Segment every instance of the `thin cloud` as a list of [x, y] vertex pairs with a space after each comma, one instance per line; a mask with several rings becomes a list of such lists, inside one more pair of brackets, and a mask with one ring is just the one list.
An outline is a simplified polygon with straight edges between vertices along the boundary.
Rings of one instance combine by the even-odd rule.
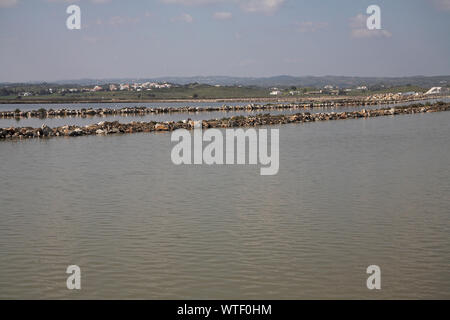
[[430, 0], [428, 1], [432, 1], [436, 8], [438, 8], [440, 10], [446, 11], [450, 11], [450, 0]]
[[362, 14], [358, 14], [357, 16], [351, 18], [350, 20], [351, 36], [354, 38], [370, 38], [383, 37], [388, 38], [392, 36], [391, 32], [385, 29], [376, 30], [369, 30], [366, 25], [367, 18], [368, 17]]
[[192, 5], [201, 5], [212, 4], [216, 3], [223, 2], [223, 0], [161, 0], [163, 3], [170, 4]]
[[326, 22], [302, 21], [304, 22], [297, 22], [296, 24], [298, 28], [298, 31], [303, 33], [310, 32], [315, 32], [321, 30], [322, 30], [328, 27], [328, 23]]
[[213, 18], [217, 20], [230, 20], [232, 18], [232, 14], [229, 12], [216, 12], [213, 14]]
[[138, 18], [134, 18], [119, 16], [114, 16], [109, 19], [108, 24], [115, 26], [130, 24], [136, 24], [140, 22], [140, 19]]
[[239, 1], [240, 5], [240, 6], [244, 11], [251, 12], [259, 12], [269, 14], [273, 13], [278, 10], [278, 9], [284, 2], [284, 0], [245, 0], [243, 1]]
[[171, 22], [177, 22], [192, 23], [194, 19], [193, 18], [190, 14], [184, 13], [180, 15], [171, 19]]
[[98, 42], [98, 38], [89, 36], [85, 36], [81, 39], [84, 41], [89, 43], [90, 44], [96, 44]]
[[160, 0], [164, 3], [169, 4], [175, 4], [187, 6], [198, 6], [205, 5], [218, 4], [227, 2], [229, 3], [233, 3], [239, 6], [243, 11], [248, 12], [271, 14], [278, 10], [281, 5], [286, 1], [284, 0]]
[[72, 0], [74, 1], [68, 0], [46, 0], [47, 2], [54, 3], [64, 3], [75, 2], [79, 2], [79, 0]]
[[[80, 2], [80, 0], [46, 0], [47, 2], [56, 3], [69, 3]], [[104, 4], [109, 3], [112, 1], [110, 0], [90, 0], [91, 3], [98, 4]]]
[[3, 8], [13, 7], [18, 4], [18, 0], [0, 0], [0, 7]]

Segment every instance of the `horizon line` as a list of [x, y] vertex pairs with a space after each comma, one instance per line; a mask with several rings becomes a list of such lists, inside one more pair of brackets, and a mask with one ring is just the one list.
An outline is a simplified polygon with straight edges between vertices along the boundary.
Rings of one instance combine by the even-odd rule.
[[47, 80], [39, 80], [17, 81], [0, 81], [0, 84], [9, 84], [32, 83], [42, 83], [65, 82], [88, 81], [86, 80], [95, 81], [99, 81], [114, 80], [125, 79], [129, 80], [134, 79], [134, 80], [151, 79], [174, 78], [227, 78], [250, 79], [267, 79], [280, 77], [303, 78], [320, 78], [331, 77], [354, 78], [361, 78], [384, 79], [407, 78], [416, 78], [420, 77], [424, 78], [441, 77], [450, 77], [450, 74], [428, 75], [421, 75], [399, 76], [363, 76], [341, 75], [297, 75], [277, 74], [279, 75], [265, 76], [243, 76], [221, 75], [215, 75], [171, 76], [160, 76], [138, 77], [131, 77], [127, 76], [123, 77], [114, 77], [92, 78], [89, 77], [85, 78], [69, 79]]

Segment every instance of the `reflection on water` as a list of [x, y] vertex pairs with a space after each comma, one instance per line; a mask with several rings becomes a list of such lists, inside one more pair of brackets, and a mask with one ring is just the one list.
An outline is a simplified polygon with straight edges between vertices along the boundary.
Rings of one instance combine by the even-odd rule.
[[[260, 176], [257, 166], [174, 166], [170, 160], [170, 133], [133, 134], [118, 136], [95, 136], [43, 140], [7, 141], [0, 143], [0, 298], [241, 298], [245, 299], [354, 298], [450, 298], [450, 248], [448, 238], [450, 231], [450, 147], [450, 112], [290, 125], [280, 126], [280, 170], [277, 176]], [[65, 288], [66, 266], [78, 264], [82, 271], [82, 290], [74, 293]], [[382, 291], [374, 292], [366, 289], [366, 267], [372, 264], [380, 265], [382, 273]]]

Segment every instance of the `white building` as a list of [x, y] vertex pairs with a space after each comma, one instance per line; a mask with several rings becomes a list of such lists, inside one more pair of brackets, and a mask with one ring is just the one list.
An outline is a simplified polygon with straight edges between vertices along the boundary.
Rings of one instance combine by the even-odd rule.
[[121, 91], [125, 90], [129, 90], [130, 89], [130, 85], [128, 84], [120, 84], [120, 89]]
[[430, 90], [425, 93], [425, 95], [438, 94], [442, 92], [442, 87], [432, 87]]

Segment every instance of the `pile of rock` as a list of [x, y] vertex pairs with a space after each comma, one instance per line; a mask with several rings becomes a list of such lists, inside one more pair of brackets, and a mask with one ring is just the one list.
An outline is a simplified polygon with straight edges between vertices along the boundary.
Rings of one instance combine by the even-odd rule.
[[383, 103], [404, 102], [411, 101], [415, 101], [427, 98], [422, 94], [417, 93], [405, 95], [406, 94], [398, 93], [385, 93], [383, 94], [378, 94], [372, 95], [366, 98], [366, 101], [373, 102], [377, 101], [378, 102]]
[[[450, 103], [445, 103], [439, 102], [429, 106], [419, 105], [414, 105], [403, 107], [377, 109], [348, 112], [314, 113], [304, 112], [306, 113], [272, 115], [270, 114], [260, 114], [252, 116], [236, 116], [229, 118], [202, 120], [202, 128], [220, 128], [243, 127], [270, 125], [305, 122], [336, 120], [363, 118], [393, 115], [446, 111], [450, 111]], [[172, 121], [168, 122], [139, 122], [121, 123], [117, 121], [111, 122], [101, 122], [83, 127], [67, 125], [53, 128], [44, 125], [40, 128], [24, 127], [15, 128], [13, 127], [0, 129], [0, 139], [29, 138], [51, 137], [58, 136], [73, 136], [96, 135], [117, 134], [141, 132], [171, 131], [182, 128], [190, 130], [194, 128], [194, 121], [188, 119], [176, 122]]]

